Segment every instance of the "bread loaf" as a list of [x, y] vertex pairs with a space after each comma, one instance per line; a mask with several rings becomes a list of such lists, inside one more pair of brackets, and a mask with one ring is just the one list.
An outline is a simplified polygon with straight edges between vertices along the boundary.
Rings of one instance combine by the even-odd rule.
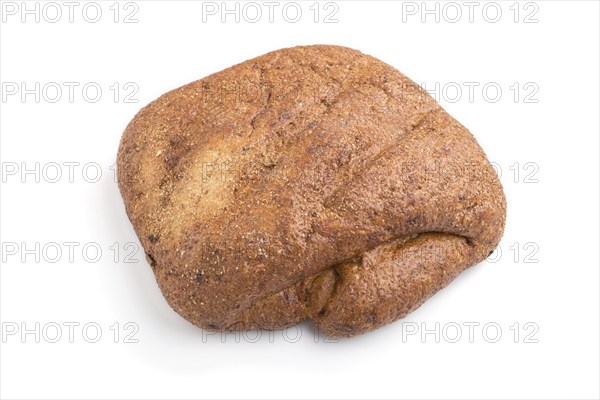
[[234, 66], [164, 94], [141, 110], [124, 130], [118, 153], [118, 182], [129, 218], [147, 255], [161, 291], [172, 308], [192, 324], [211, 330], [281, 329], [310, 318], [327, 335], [347, 337], [367, 332], [406, 316], [465, 269], [485, 259], [498, 244], [505, 225], [506, 201], [497, 175], [471, 133], [447, 113], [427, 93], [394, 68], [370, 56], [345, 47], [318, 45], [278, 50]]

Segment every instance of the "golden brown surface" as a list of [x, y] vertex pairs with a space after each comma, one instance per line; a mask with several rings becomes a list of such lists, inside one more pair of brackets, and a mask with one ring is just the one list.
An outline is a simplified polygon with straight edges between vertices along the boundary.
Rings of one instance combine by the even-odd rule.
[[248, 61], [167, 93], [141, 110], [124, 131], [118, 154], [118, 180], [128, 215], [149, 258], [161, 290], [172, 308], [195, 325], [211, 330], [280, 329], [311, 318], [322, 331], [333, 336], [351, 336], [369, 331], [405, 316], [468, 267], [484, 259], [497, 245], [503, 232], [506, 208], [505, 198], [497, 176], [473, 136], [413, 82], [389, 65], [352, 49], [335, 46], [308, 46], [278, 50]]

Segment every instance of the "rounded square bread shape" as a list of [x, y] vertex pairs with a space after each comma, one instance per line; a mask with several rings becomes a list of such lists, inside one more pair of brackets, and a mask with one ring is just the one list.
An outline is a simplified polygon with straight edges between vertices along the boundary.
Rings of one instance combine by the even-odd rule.
[[505, 197], [496, 173], [470, 132], [443, 110], [425, 91], [391, 66], [358, 51], [338, 46], [315, 45], [281, 49], [242, 63], [166, 93], [142, 109], [126, 127], [118, 151], [118, 182], [128, 215], [145, 250], [162, 293], [173, 309], [193, 324], [209, 330], [281, 329], [311, 318], [327, 335], [347, 337], [367, 332], [405, 316], [446, 285], [462, 271], [486, 258], [498, 244], [504, 229], [506, 209]]

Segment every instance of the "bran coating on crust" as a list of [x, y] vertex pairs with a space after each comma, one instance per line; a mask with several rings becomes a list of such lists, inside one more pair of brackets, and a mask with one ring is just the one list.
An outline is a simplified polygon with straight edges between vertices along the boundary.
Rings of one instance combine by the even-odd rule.
[[497, 175], [471, 133], [441, 108], [430, 95], [396, 69], [359, 51], [339, 46], [319, 45], [283, 49], [257, 57], [166, 93], [142, 109], [128, 125], [122, 137], [118, 154], [118, 184], [130, 219], [149, 260], [162, 293], [173, 309], [193, 324], [209, 330], [281, 329], [311, 318], [327, 335], [347, 337], [367, 332], [406, 316], [465, 269], [485, 259], [499, 243], [505, 224], [506, 200]]

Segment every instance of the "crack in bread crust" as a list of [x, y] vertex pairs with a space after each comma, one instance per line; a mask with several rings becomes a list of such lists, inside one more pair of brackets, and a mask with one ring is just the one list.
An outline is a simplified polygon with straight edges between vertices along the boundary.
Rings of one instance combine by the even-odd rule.
[[[482, 260], [498, 244], [504, 228], [506, 201], [498, 178], [473, 136], [412, 81], [385, 63], [354, 50], [336, 46], [303, 46], [272, 52], [171, 91], [142, 109], [125, 129], [118, 156], [118, 182], [130, 220], [151, 262], [158, 283], [168, 303], [188, 321], [206, 329], [282, 328], [311, 317], [323, 331], [343, 337], [365, 332], [401, 317], [446, 285], [462, 270]], [[434, 261], [421, 259], [417, 255], [437, 245], [441, 255]]]
[[[454, 257], [446, 255], [454, 249], [459, 249], [463, 252], [477, 253], [475, 242], [466, 237], [438, 232], [427, 232], [419, 234], [409, 235], [382, 244], [350, 259], [329, 267], [318, 274], [307, 278], [275, 293], [270, 293], [261, 298], [241, 314], [241, 318], [235, 323], [225, 328], [226, 332], [250, 329], [283, 329], [310, 317], [321, 329], [332, 336], [353, 336], [359, 329], [361, 333], [372, 330], [403, 317], [420, 306], [423, 302], [445, 286], [459, 273], [470, 265], [460, 262]], [[297, 305], [299, 309], [283, 324], [279, 321], [265, 321], [259, 317], [255, 322], [253, 318], [255, 311], [260, 315], [262, 303], [269, 299], [275, 299], [287, 291], [298, 287], [302, 292]], [[429, 282], [423, 289], [423, 293], [416, 297], [404, 296], [401, 290], [410, 276], [414, 283], [414, 273], [428, 277], [435, 268], [445, 271], [438, 282]], [[353, 309], [352, 305], [356, 301], [347, 290], [343, 293], [339, 288], [343, 285], [368, 294], [362, 296], [363, 306], [358, 316], [346, 317], [342, 322], [334, 320], [341, 315], [337, 309], [340, 303], [349, 305], [343, 309]], [[387, 285], [375, 280], [366, 278], [365, 268], [380, 275], [391, 274], [396, 278], [386, 280]], [[389, 303], [389, 299], [393, 299], [391, 315], [375, 318], [384, 299]], [[345, 277], [348, 273], [347, 269], [353, 269], [355, 274], [365, 275], [355, 282], [349, 282]], [[368, 308], [363, 305], [370, 302]]]

